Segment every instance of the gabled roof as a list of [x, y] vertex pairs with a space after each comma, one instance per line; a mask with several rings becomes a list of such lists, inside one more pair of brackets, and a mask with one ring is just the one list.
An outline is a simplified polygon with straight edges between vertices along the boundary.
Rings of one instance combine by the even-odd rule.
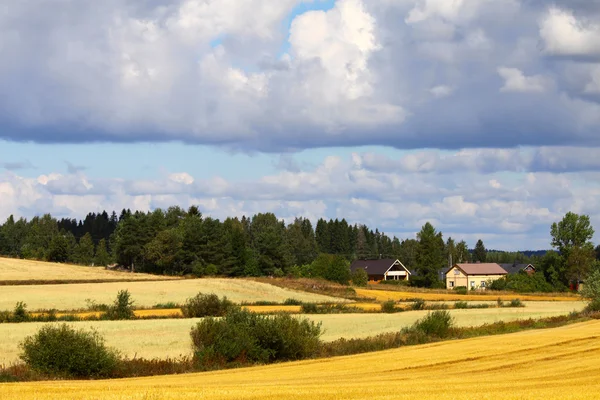
[[384, 275], [397, 261], [401, 267], [403, 267], [410, 275], [411, 273], [399, 260], [393, 259], [378, 259], [374, 260], [357, 260], [352, 263], [350, 267], [351, 271], [353, 272], [358, 269], [363, 269], [370, 275]]
[[495, 263], [467, 263], [463, 264], [456, 264], [446, 272], [449, 272], [452, 268], [457, 267], [463, 271], [467, 275], [506, 275], [507, 271], [502, 268], [499, 264]]
[[513, 263], [511, 264], [499, 264], [502, 268], [506, 270], [509, 274], [515, 274], [523, 270], [529, 266], [531, 266], [535, 272], [535, 267], [531, 264], [521, 264]]

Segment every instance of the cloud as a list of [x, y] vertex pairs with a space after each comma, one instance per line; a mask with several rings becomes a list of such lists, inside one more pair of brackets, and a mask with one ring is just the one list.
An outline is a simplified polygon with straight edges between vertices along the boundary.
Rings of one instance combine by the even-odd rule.
[[522, 71], [516, 68], [500, 67], [498, 69], [499, 74], [505, 81], [505, 85], [499, 90], [502, 92], [544, 92], [549, 85], [548, 80], [541, 75], [525, 76]]
[[[431, 147], [445, 149], [530, 146], [600, 146], [597, 77], [593, 70], [572, 74], [573, 66], [599, 57], [599, 6], [583, 1], [558, 1], [550, 8], [546, 2], [518, 0], [497, 1], [437, 0], [337, 0], [331, 9], [291, 14], [301, 0], [229, 0], [209, 2], [196, 0], [154, 1], [110, 0], [92, 8], [87, 2], [40, 2], [26, 0], [10, 3], [0, 18], [0, 137], [10, 140], [55, 143], [178, 141], [228, 147], [240, 151], [280, 152], [334, 146], [381, 145], [404, 149]], [[498, 91], [498, 68], [502, 69], [509, 97]], [[528, 92], [542, 92], [546, 95], [533, 98]], [[309, 8], [320, 3], [306, 2]]]
[[354, 162], [358, 165], [372, 171], [384, 171], [439, 174], [443, 175], [462, 172], [471, 172], [479, 174], [491, 174], [501, 172], [513, 172], [517, 173], [534, 172], [568, 173], [590, 171], [600, 171], [600, 160], [597, 156], [597, 150], [592, 148], [564, 147], [541, 147], [537, 148], [499, 149], [464, 149], [453, 153], [434, 151], [421, 151], [407, 154], [395, 160], [381, 154], [371, 153], [354, 153]]
[[7, 170], [12, 171], [27, 169], [32, 169], [36, 167], [28, 160], [23, 161], [3, 162], [0, 162], [0, 168], [3, 168]]
[[572, 10], [551, 7], [540, 23], [540, 35], [545, 44], [544, 51], [550, 55], [571, 57], [592, 58], [600, 58], [600, 24], [598, 20], [585, 21], [584, 18], [578, 19], [574, 14]]
[[[569, 211], [589, 214], [594, 225], [600, 224], [600, 171], [576, 172], [515, 172], [508, 175], [501, 171], [481, 175], [477, 169], [451, 168], [446, 174], [426, 173], [419, 169], [372, 169], [370, 158], [353, 156], [348, 158], [328, 156], [315, 167], [299, 171], [281, 171], [255, 179], [227, 180], [217, 176], [207, 179], [199, 179], [189, 172], [169, 173], [151, 179], [129, 180], [114, 178], [91, 178], [84, 175], [47, 173], [36, 178], [21, 177], [12, 172], [0, 173], [0, 220], [12, 213], [29, 217], [51, 211], [59, 217], [83, 217], [90, 211], [131, 209], [150, 210], [159, 207], [199, 205], [204, 214], [223, 219], [229, 216], [251, 215], [260, 212], [274, 212], [288, 222], [297, 216], [310, 217], [314, 222], [319, 218], [345, 218], [351, 223], [363, 223], [403, 238], [413, 237], [425, 221], [431, 221], [447, 235], [451, 233], [454, 238], [490, 237], [488, 246], [508, 249], [549, 247], [549, 226]], [[383, 158], [380, 154], [371, 154], [372, 159]], [[494, 164], [503, 156], [499, 156], [489, 164]], [[439, 155], [433, 159], [444, 159]]]
[[88, 167], [75, 165], [67, 161], [65, 161], [66, 167], [67, 165], [67, 170], [69, 174], [76, 174], [80, 172], [85, 171], [87, 168]]

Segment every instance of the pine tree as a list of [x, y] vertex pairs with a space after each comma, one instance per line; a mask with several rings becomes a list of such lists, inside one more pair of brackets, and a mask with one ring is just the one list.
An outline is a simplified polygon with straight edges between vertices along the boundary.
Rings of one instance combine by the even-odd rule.
[[446, 265], [444, 257], [444, 243], [441, 231], [438, 233], [428, 221], [422, 228], [417, 237], [419, 243], [417, 257], [417, 269], [418, 275], [415, 280], [418, 285], [427, 287], [431, 287], [439, 284], [439, 280], [438, 271]]
[[475, 249], [474, 247], [473, 257], [474, 261], [482, 262], [482, 263], [486, 262], [487, 256], [487, 252], [483, 242], [480, 238], [476, 244]]
[[78, 264], [85, 265], [89, 265], [93, 262], [94, 256], [94, 244], [91, 235], [88, 233], [86, 233], [75, 247], [73, 256], [73, 260]]
[[94, 264], [98, 266], [105, 266], [109, 265], [110, 261], [110, 256], [108, 252], [106, 241], [105, 239], [101, 239], [98, 244], [96, 248], [96, 252], [94, 260]]

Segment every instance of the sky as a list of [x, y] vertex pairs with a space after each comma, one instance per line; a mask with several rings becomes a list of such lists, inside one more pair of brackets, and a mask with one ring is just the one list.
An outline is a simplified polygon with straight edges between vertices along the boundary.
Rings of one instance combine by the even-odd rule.
[[549, 249], [551, 225], [569, 211], [588, 215], [600, 233], [600, 0], [313, 0], [108, 0], [102, 1], [0, 0], [0, 222], [12, 214], [28, 218], [48, 212], [57, 217], [82, 218], [89, 212], [199, 206], [203, 214], [221, 218], [271, 212], [288, 222], [295, 217], [346, 219], [404, 239], [413, 237], [427, 220], [447, 236], [466, 241], [472, 248], [480, 237], [488, 248], [510, 250]]

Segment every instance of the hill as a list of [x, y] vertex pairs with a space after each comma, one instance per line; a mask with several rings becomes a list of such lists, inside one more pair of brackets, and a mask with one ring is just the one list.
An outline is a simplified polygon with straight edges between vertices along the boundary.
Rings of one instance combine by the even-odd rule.
[[528, 331], [513, 334], [452, 341], [344, 357], [277, 364], [266, 366], [195, 374], [103, 381], [17, 383], [0, 385], [0, 399], [88, 399], [101, 397], [108, 400], [131, 398], [176, 399], [208, 398], [213, 399], [298, 399], [317, 398], [321, 400], [354, 399], [475, 399], [479, 398], [494, 399], [541, 398], [548, 399], [597, 399], [600, 394], [600, 373], [598, 366], [600, 320], [551, 329]]

